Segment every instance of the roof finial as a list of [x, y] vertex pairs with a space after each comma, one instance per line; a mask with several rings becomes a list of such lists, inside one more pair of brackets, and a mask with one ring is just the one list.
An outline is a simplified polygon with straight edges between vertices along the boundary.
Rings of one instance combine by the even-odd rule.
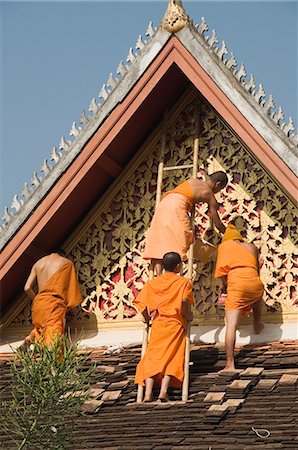
[[177, 32], [190, 23], [189, 18], [184, 9], [182, 5], [182, 0], [169, 0], [169, 3], [163, 19], [161, 23], [162, 28], [171, 33], [175, 33]]

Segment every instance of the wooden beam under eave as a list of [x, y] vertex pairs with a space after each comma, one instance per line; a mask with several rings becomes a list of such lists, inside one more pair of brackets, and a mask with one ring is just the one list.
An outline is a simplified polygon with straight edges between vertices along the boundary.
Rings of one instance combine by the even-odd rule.
[[24, 293], [22, 293], [17, 299], [17, 300], [13, 302], [13, 306], [10, 306], [10, 307], [5, 313], [1, 319], [0, 326], [0, 330], [2, 331], [8, 327], [13, 321], [22, 311], [25, 308], [26, 304], [30, 302], [30, 300], [28, 296]]
[[104, 154], [102, 154], [98, 161], [96, 163], [97, 167], [98, 166], [114, 178], [115, 178], [120, 174], [123, 169], [124, 168], [108, 156]]
[[47, 252], [37, 246], [31, 245], [26, 249], [25, 254], [27, 256], [35, 262], [39, 259], [43, 257], [47, 254]]

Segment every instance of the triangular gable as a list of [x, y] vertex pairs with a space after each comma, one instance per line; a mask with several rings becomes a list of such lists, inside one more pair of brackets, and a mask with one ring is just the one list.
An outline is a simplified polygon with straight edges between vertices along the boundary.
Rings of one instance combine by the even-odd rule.
[[[168, 83], [172, 83], [173, 90], [181, 88], [189, 80], [218, 112], [279, 183], [286, 192], [294, 198], [297, 187], [296, 178], [294, 172], [297, 167], [297, 154], [294, 143], [292, 122], [281, 124], [282, 116], [280, 109], [274, 114], [271, 98], [266, 102], [262, 100], [265, 95], [263, 91], [254, 92], [254, 80], [244, 81], [245, 71], [242, 65], [237, 71], [233, 55], [225, 61], [226, 48], [224, 42], [221, 48], [213, 48], [216, 41], [214, 35], [210, 38], [204, 37], [206, 26], [204, 19], [200, 26], [194, 26], [190, 24], [174, 35], [160, 27], [156, 32], [150, 25], [147, 31], [150, 40], [144, 44], [140, 36], [137, 45], [140, 54], [135, 55], [131, 48], [127, 59], [128, 67], [120, 63], [117, 70], [121, 77], [120, 81], [110, 76], [107, 86], [102, 87], [99, 96], [104, 102], [101, 106], [93, 99], [89, 108], [91, 115], [82, 114], [80, 129], [74, 122], [70, 134], [75, 138], [71, 143], [62, 137], [60, 145], [61, 155], [54, 148], [51, 157], [56, 164], [50, 169], [46, 160], [43, 165], [44, 178], [40, 181], [36, 175], [32, 181], [36, 188], [33, 193], [24, 192], [24, 201], [15, 196], [13, 205], [16, 212], [13, 218], [6, 209], [6, 224], [2, 231], [3, 263], [1, 270], [1, 279], [5, 280], [8, 274], [13, 271], [18, 275], [26, 273], [30, 262], [24, 259], [24, 252], [35, 253], [33, 243], [51, 222], [68, 214], [77, 202], [75, 197], [84, 203], [83, 193], [88, 187], [88, 179], [95, 175], [92, 171], [95, 166], [101, 168], [112, 177], [102, 180], [102, 193], [123, 168], [123, 163], [117, 160], [116, 151], [128, 154], [129, 150], [125, 150], [113, 148], [113, 144], [136, 117], [147, 126], [146, 134], [150, 129], [150, 120], [154, 120], [141, 109], [145, 103], [153, 111], [158, 107], [162, 110], [163, 105], [172, 100]], [[6, 290], [4, 304], [17, 292], [8, 286], [13, 285], [14, 275], [4, 282]], [[154, 118], [155, 124], [160, 115], [160, 110]], [[57, 232], [57, 243], [62, 241]], [[138, 138], [143, 138], [139, 129]], [[121, 157], [126, 165], [127, 159]], [[158, 92], [158, 98], [152, 98]], [[74, 216], [74, 222], [80, 217]], [[157, 89], [162, 85], [163, 89]]]
[[[136, 51], [130, 48], [125, 64], [121, 61], [117, 68], [117, 76], [110, 75], [106, 83], [101, 88], [98, 95], [100, 102], [93, 98], [88, 108], [89, 114], [82, 112], [79, 127], [74, 121], [68, 135], [73, 139], [61, 138], [58, 151], [54, 146], [49, 159], [44, 161], [40, 169], [40, 173], [34, 172], [30, 185], [25, 182], [24, 189], [20, 195], [15, 195], [10, 209], [6, 207], [2, 219], [0, 241], [0, 248], [3, 248], [39, 202], [47, 193], [59, 177], [67, 168], [93, 134], [118, 103], [122, 101], [168, 40], [172, 34], [160, 27], [157, 31], [150, 22], [146, 34], [150, 38], [143, 41], [141, 34], [136, 43]], [[211, 36], [207, 36], [208, 26], [203, 17], [201, 24], [193, 26], [189, 24], [176, 34], [181, 43], [185, 46], [225, 95], [239, 110], [252, 126], [296, 175], [298, 171], [297, 158], [298, 153], [296, 148], [298, 135], [294, 135], [294, 126], [291, 117], [288, 123], [283, 122], [284, 116], [281, 106], [276, 112], [274, 101], [271, 95], [265, 100], [266, 94], [261, 84], [257, 91], [253, 75], [246, 81], [246, 72], [243, 64], [238, 68], [233, 52], [227, 58], [228, 50], [224, 40], [221, 47], [216, 47], [218, 40], [215, 30]], [[63, 157], [66, 152], [68, 157]]]
[[[296, 319], [296, 309], [293, 303], [293, 278], [295, 274], [295, 229], [293, 225], [297, 219], [295, 207], [285, 196], [275, 181], [270, 177], [252, 154], [212, 107], [202, 97], [193, 86], [181, 95], [167, 111], [166, 128], [162, 122], [154, 129], [152, 134], [118, 178], [116, 183], [94, 206], [90, 212], [64, 244], [64, 248], [76, 267], [84, 300], [81, 308], [72, 314], [67, 323], [73, 329], [83, 329], [85, 333], [94, 333], [94, 322], [108, 328], [136, 326], [132, 302], [135, 296], [148, 278], [148, 263], [141, 258], [147, 231], [154, 212], [157, 177], [162, 142], [165, 142], [165, 165], [175, 166], [183, 164], [191, 166], [196, 129], [194, 125], [195, 111], [199, 112], [200, 124], [199, 176], [219, 170], [227, 170], [229, 181], [227, 188], [218, 195], [221, 219], [225, 222], [236, 219], [239, 229], [245, 228], [248, 240], [257, 240], [263, 262], [261, 274], [266, 286], [264, 300], [272, 312], [263, 314], [263, 322], [279, 321], [281, 310], [284, 321]], [[194, 267], [193, 284], [196, 299], [194, 323], [220, 324], [222, 319], [217, 303], [218, 288], [221, 282], [212, 277], [212, 262], [205, 264], [196, 262]], [[201, 205], [196, 216], [196, 223], [204, 237], [216, 243], [218, 238], [211, 230], [207, 203]], [[24, 335], [30, 330], [30, 304], [15, 319], [5, 334], [8, 338], [12, 332]], [[191, 174], [191, 170], [170, 171], [163, 180], [162, 192], [170, 190]], [[270, 202], [265, 201], [270, 195]]]

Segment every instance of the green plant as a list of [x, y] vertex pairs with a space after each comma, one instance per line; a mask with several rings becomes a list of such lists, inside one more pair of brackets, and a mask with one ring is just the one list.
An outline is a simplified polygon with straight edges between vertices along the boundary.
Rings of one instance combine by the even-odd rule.
[[87, 364], [88, 355], [77, 355], [77, 344], [69, 344], [64, 337], [56, 340], [50, 349], [37, 343], [24, 354], [17, 353], [11, 365], [12, 384], [11, 389], [11, 399], [3, 403], [1, 407], [1, 422], [4, 429], [10, 436], [14, 435], [19, 449], [64, 449], [72, 445], [74, 438], [75, 423], [81, 414], [81, 406], [89, 396], [88, 390], [91, 378], [94, 372], [94, 367]]

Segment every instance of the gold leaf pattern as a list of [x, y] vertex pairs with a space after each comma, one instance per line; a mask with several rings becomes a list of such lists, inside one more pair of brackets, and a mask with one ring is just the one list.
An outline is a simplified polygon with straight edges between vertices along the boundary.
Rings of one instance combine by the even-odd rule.
[[[225, 170], [229, 177], [228, 187], [216, 196], [220, 205], [219, 213], [224, 223], [236, 218], [243, 227], [248, 240], [256, 240], [255, 244], [259, 247], [262, 260], [261, 276], [265, 286], [264, 298], [268, 310], [273, 312], [281, 309], [284, 313], [297, 314], [297, 309], [293, 303], [298, 276], [296, 247], [298, 216], [294, 205], [251, 153], [209, 105], [198, 96], [187, 105], [167, 130], [166, 137], [165, 165], [191, 164], [195, 131], [195, 107], [199, 110], [202, 121], [199, 156], [199, 178], [218, 170]], [[77, 270], [84, 298], [82, 309], [76, 313], [76, 320], [80, 320], [86, 313], [95, 313], [99, 322], [129, 320], [137, 314], [132, 305], [133, 300], [148, 278], [148, 262], [142, 259], [145, 238], [154, 212], [157, 174], [161, 146], [160, 141], [153, 152], [144, 155], [134, 171], [122, 185], [116, 188], [108, 205], [95, 216], [92, 224], [70, 251]], [[196, 305], [195, 322], [214, 320], [224, 314], [217, 304], [220, 281], [213, 278], [215, 264], [214, 260], [206, 264], [195, 263], [193, 282]], [[219, 237], [211, 228], [207, 205], [203, 204], [196, 207], [196, 223], [206, 239], [219, 243]], [[191, 170], [167, 172], [162, 187], [164, 193], [191, 176]]]

